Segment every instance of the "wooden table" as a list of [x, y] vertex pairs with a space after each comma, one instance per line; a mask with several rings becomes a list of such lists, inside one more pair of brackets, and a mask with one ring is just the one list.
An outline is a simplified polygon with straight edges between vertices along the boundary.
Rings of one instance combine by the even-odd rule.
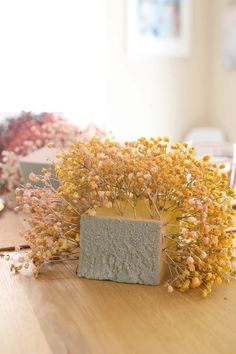
[[5, 210], [0, 213], [0, 251], [8, 250], [13, 249], [16, 247], [25, 247], [26, 243], [23, 237], [20, 237], [19, 232], [21, 230], [23, 230], [26, 226], [23, 215], [19, 214], [17, 214], [13, 211], [7, 210]]
[[10, 274], [8, 261], [0, 260], [0, 354], [46, 354], [50, 353], [61, 354], [67, 353], [76, 354], [163, 354], [167, 353], [200, 354], [236, 354], [236, 282], [220, 287], [207, 299], [201, 298], [196, 290], [187, 295], [177, 292], [168, 295], [163, 285], [158, 287], [135, 285], [129, 285], [111, 282], [80, 279], [75, 276], [76, 262], [49, 266], [38, 280], [28, 276]]
[[1, 258], [0, 263], [0, 354], [124, 354], [236, 354], [236, 282], [232, 282], [230, 286], [224, 285], [216, 289], [207, 299], [203, 299], [197, 291], [192, 291], [188, 294], [183, 294], [177, 291], [172, 294], [168, 294], [163, 286], [154, 287], [150, 286], [130, 285], [111, 282], [80, 279], [74, 274], [78, 262], [49, 265], [38, 280], [29, 275], [15, 275], [9, 272], [9, 263]]

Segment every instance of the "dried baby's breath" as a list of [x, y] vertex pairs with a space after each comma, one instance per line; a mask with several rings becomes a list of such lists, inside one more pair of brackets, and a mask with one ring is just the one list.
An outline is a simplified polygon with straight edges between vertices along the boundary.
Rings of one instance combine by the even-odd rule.
[[35, 275], [39, 275], [40, 266], [49, 260], [77, 256], [79, 251], [80, 218], [82, 214], [96, 215], [97, 210], [101, 208], [112, 208], [119, 216], [126, 216], [131, 209], [134, 218], [144, 215], [160, 223], [163, 242], [163, 251], [169, 270], [168, 292], [172, 293], [174, 286], [184, 293], [191, 288], [201, 288], [204, 298], [211, 292], [213, 284], [219, 284], [223, 281], [228, 282], [232, 273], [233, 241], [233, 233], [227, 231], [233, 224], [233, 215], [232, 202], [234, 194], [228, 183], [228, 177], [216, 165], [212, 165], [208, 156], [200, 160], [195, 160], [193, 148], [181, 143], [170, 145], [168, 138], [144, 138], [123, 144], [107, 139], [103, 142], [94, 138], [86, 142], [74, 143], [70, 152], [60, 154], [60, 161], [55, 164], [56, 174], [61, 186], [56, 190], [51, 186], [50, 177], [47, 171], [41, 177], [30, 175], [34, 182], [38, 177], [45, 187], [27, 185], [16, 190], [17, 199], [22, 209], [29, 214], [30, 229], [23, 234], [31, 247], [30, 257], [36, 266]]

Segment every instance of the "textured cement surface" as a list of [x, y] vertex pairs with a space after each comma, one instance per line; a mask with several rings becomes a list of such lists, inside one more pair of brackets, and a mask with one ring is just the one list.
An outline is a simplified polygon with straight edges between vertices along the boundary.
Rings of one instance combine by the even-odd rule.
[[80, 262], [78, 272], [78, 276], [92, 279], [111, 280], [119, 282], [156, 285], [160, 283], [160, 256], [161, 250], [160, 227], [157, 222], [145, 220], [122, 219], [98, 216], [93, 217], [84, 215], [81, 219], [81, 231], [80, 240], [81, 244], [80, 255]]
[[[29, 183], [27, 182], [33, 183], [29, 180], [29, 176], [31, 172], [36, 173], [34, 174], [38, 175], [42, 174], [42, 169], [45, 168], [50, 168], [53, 166], [53, 162], [51, 161], [55, 161], [58, 150], [56, 149], [50, 149], [47, 147], [45, 147], [35, 151], [24, 157], [20, 159], [20, 170], [24, 183]], [[55, 180], [55, 174], [53, 170], [52, 168], [52, 170], [54, 179], [51, 181], [54, 188], [56, 188], [59, 186], [59, 182]]]

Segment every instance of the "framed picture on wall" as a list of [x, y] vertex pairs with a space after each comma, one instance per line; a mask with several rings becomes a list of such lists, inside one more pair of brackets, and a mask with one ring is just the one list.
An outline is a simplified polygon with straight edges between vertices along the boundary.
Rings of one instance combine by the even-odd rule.
[[191, 0], [127, 0], [128, 5], [127, 18], [128, 39], [127, 41], [128, 53], [133, 54], [149, 55], [172, 56], [188, 56], [190, 52], [191, 12]]
[[224, 18], [223, 23], [223, 50], [224, 62], [225, 68], [231, 70], [236, 69], [236, 0], [225, 0]]

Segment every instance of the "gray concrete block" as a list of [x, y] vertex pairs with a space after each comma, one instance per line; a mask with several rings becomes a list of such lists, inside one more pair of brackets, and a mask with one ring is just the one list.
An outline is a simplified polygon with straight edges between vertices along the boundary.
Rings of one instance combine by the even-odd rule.
[[101, 216], [92, 216], [82, 215], [81, 220], [80, 249], [80, 260], [79, 267], [77, 272], [78, 276], [91, 279], [110, 280], [120, 282], [156, 285], [160, 283], [162, 275], [162, 267], [160, 226], [158, 222], [151, 220], [130, 219]]
[[[23, 180], [24, 183], [29, 183], [27, 182], [33, 183], [29, 180], [29, 176], [31, 172], [35, 173], [36, 175], [40, 175], [43, 168], [52, 168], [53, 175], [54, 178], [56, 178], [53, 168], [53, 164], [52, 161], [55, 161], [58, 150], [54, 148], [55, 149], [49, 149], [48, 147], [44, 147], [40, 149], [39, 149], [20, 159], [20, 170]], [[54, 188], [58, 188], [59, 184], [58, 180], [53, 179], [52, 184]]]

